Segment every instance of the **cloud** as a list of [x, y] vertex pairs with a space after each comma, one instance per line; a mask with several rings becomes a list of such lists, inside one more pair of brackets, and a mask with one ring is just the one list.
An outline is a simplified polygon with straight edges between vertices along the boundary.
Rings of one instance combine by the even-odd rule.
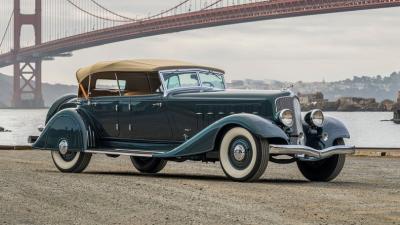
[[[75, 83], [74, 72], [80, 67], [97, 61], [130, 58], [170, 58], [184, 60], [221, 67], [227, 71], [227, 80], [248, 78], [259, 79], [276, 79], [290, 81], [305, 80], [303, 81], [336, 80], [343, 79], [357, 75], [387, 75], [394, 71], [400, 70], [400, 43], [397, 39], [400, 35], [400, 16], [400, 8], [383, 9], [310, 16], [247, 23], [203, 29], [182, 32], [138, 39], [106, 45], [74, 52], [74, 56], [70, 58], [58, 58], [54, 61], [44, 63], [43, 70], [43, 80], [54, 83], [59, 82], [71, 84]], [[99, 1], [104, 5], [125, 15], [145, 14], [150, 8], [157, 12], [178, 2], [177, 0], [159, 1], [125, 1]]]

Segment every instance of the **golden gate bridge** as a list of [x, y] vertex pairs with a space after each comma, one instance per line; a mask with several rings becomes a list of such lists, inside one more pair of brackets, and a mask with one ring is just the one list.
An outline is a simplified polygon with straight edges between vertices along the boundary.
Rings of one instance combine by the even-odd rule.
[[[7, 17], [7, 21], [0, 24], [0, 68], [13, 65], [14, 80], [12, 103], [14, 107], [43, 107], [43, 103], [41, 83], [41, 65], [43, 60], [49, 60], [55, 57], [62, 57], [71, 56], [72, 51], [120, 41], [157, 35], [181, 31], [246, 22], [320, 14], [400, 6], [400, 0], [266, 0], [184, 0], [176, 5], [159, 12], [133, 16], [121, 14], [106, 7], [97, 0], [32, 0], [28, 2], [20, 0], [0, 0], [0, 14]], [[31, 13], [21, 12], [21, 3], [27, 8], [33, 9]], [[23, 27], [32, 27], [31, 32], [23, 32]]]

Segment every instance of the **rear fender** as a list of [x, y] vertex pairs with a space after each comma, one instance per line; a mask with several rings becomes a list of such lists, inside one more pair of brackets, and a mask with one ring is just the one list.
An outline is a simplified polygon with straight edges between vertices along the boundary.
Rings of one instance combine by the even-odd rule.
[[63, 109], [55, 114], [48, 122], [45, 128], [42, 133], [32, 147], [36, 149], [51, 150], [58, 150], [60, 141], [65, 140], [68, 142], [68, 150], [73, 151], [83, 151], [87, 149], [88, 145], [88, 138], [89, 136], [88, 127], [83, 119], [76, 109]]
[[72, 101], [76, 100], [77, 96], [76, 94], [68, 94], [66, 95], [65, 95], [56, 100], [49, 109], [47, 114], [45, 124], [47, 124], [54, 115], [59, 111], [65, 108], [74, 108], [76, 107], [76, 103]]
[[268, 139], [272, 138], [277, 139], [282, 139], [282, 141], [288, 143], [288, 137], [281, 128], [277, 126], [271, 121], [256, 115], [243, 113], [241, 114], [237, 114], [225, 117], [217, 121], [210, 125], [188, 140], [176, 148], [168, 152], [154, 155], [156, 157], [165, 158], [169, 158], [185, 156], [195, 155], [208, 152], [214, 150], [217, 143], [221, 140], [217, 140], [218, 135], [225, 127], [230, 126], [239, 126], [244, 128], [250, 131], [251, 133], [260, 138]]

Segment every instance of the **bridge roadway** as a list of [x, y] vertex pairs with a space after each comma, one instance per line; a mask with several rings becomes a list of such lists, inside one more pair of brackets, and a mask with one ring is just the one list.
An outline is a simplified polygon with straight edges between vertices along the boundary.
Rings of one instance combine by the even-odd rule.
[[269, 1], [245, 4], [193, 12], [178, 15], [152, 19], [142, 21], [113, 27], [81, 34], [43, 43], [39, 45], [23, 48], [16, 54], [12, 52], [0, 55], [0, 68], [10, 65], [17, 61], [23, 61], [52, 56], [59, 54], [120, 41], [175, 32], [210, 27], [255, 21], [320, 14], [350, 11], [392, 7], [400, 6], [400, 0], [303, 0], [280, 0], [278, 1]]

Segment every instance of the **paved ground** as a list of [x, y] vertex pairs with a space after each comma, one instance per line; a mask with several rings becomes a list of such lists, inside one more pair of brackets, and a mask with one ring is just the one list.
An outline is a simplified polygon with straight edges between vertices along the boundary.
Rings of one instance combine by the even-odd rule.
[[61, 174], [53, 166], [49, 152], [19, 151], [0, 151], [0, 224], [179, 224], [396, 224], [400, 224], [400, 158], [383, 158], [349, 157], [342, 174], [332, 183], [312, 183], [305, 180], [297, 170], [296, 165], [278, 165], [270, 163], [266, 173], [258, 183], [234, 183], [225, 178], [218, 164], [206, 164], [189, 162], [183, 163], [169, 163], [161, 174], [154, 176], [138, 174], [132, 167], [127, 157], [114, 159], [103, 156], [94, 156], [88, 169], [83, 174]]

